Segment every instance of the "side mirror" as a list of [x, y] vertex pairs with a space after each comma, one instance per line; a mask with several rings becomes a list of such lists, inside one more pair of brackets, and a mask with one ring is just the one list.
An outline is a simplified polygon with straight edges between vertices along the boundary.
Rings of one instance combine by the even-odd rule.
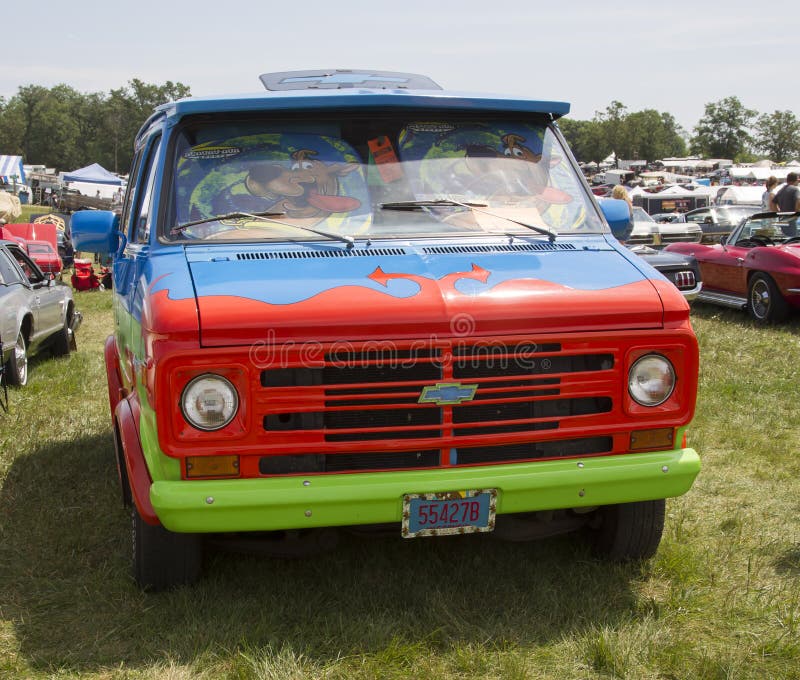
[[75, 251], [115, 253], [118, 249], [120, 235], [118, 231], [119, 225], [119, 217], [115, 212], [96, 210], [85, 210], [74, 213], [71, 220], [71, 237]]
[[624, 242], [630, 235], [633, 229], [633, 224], [631, 218], [629, 204], [625, 200], [603, 198], [605, 199], [599, 199], [599, 204], [605, 218], [614, 236], [620, 241]]

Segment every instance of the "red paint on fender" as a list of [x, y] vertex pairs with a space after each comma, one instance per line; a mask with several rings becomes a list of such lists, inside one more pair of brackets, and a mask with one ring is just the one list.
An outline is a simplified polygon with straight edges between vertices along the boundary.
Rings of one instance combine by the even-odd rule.
[[139, 426], [140, 414], [138, 402], [134, 395], [120, 401], [114, 412], [124, 453], [124, 458], [131, 489], [132, 498], [140, 515], [145, 522], [152, 525], [159, 525], [160, 523], [150, 500], [150, 489], [152, 481], [148, 472], [139, 437]]

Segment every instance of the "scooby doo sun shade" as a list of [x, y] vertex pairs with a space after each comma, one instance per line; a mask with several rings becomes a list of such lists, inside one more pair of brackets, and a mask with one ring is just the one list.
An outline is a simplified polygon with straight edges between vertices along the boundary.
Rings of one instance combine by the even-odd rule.
[[176, 224], [235, 212], [258, 213], [268, 212], [280, 214], [275, 218], [286, 225], [243, 217], [211, 222], [185, 229], [184, 237], [211, 240], [269, 239], [298, 237], [303, 231], [292, 229], [293, 224], [303, 227], [318, 227], [340, 234], [354, 235], [365, 231], [372, 220], [367, 186], [360, 160], [350, 145], [336, 137], [304, 133], [283, 134], [265, 133], [206, 142], [192, 147], [182, 153], [176, 169]]

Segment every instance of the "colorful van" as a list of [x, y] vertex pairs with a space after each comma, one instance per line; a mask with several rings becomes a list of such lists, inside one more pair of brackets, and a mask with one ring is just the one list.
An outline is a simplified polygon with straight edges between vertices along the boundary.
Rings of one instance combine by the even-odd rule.
[[122, 214], [87, 210], [72, 217], [75, 249], [113, 255], [114, 331], [104, 347], [122, 498], [132, 511], [134, 577], [143, 588], [160, 589], [195, 580], [200, 573], [203, 539], [209, 535], [298, 544], [348, 528], [383, 525], [405, 539], [491, 531], [516, 540], [581, 529], [597, 553], [615, 559], [643, 559], [655, 553], [662, 533], [666, 498], [686, 493], [699, 471], [699, 457], [685, 442], [695, 407], [699, 353], [686, 302], [676, 287], [616, 240], [612, 229], [630, 229], [627, 204], [595, 201], [556, 124], [568, 103], [444, 91], [429, 79], [411, 74], [331, 70], [264, 75], [266, 91], [248, 96], [186, 99], [160, 106], [140, 130]]

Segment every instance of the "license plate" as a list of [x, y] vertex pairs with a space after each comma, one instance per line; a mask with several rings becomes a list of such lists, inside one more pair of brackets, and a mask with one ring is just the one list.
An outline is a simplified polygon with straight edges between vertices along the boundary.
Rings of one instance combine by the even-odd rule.
[[488, 489], [419, 494], [405, 494], [403, 499], [402, 537], [407, 538], [493, 531], [495, 524], [497, 489]]

